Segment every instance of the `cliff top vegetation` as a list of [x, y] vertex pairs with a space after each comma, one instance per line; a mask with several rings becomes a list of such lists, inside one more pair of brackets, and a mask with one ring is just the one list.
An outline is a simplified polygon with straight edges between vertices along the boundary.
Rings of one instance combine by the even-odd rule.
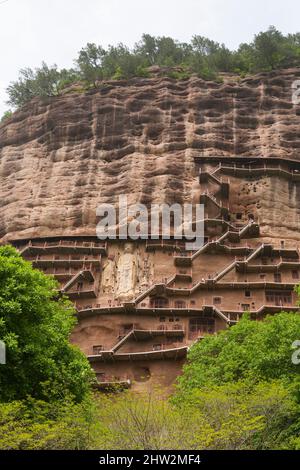
[[[104, 48], [100, 45], [89, 43], [79, 51], [78, 57], [74, 61], [74, 67], [70, 69], [58, 69], [57, 65], [48, 66], [44, 61], [41, 66], [35, 69], [27, 68], [20, 70], [18, 79], [10, 83], [7, 89], [9, 99], [8, 104], [14, 108], [19, 108], [35, 97], [57, 96], [69, 87], [79, 83], [82, 90], [100, 86], [106, 80], [129, 79], [135, 77], [142, 77], [146, 78], [151, 76], [151, 67], [156, 66], [160, 67], [160, 73], [175, 79], [186, 79], [194, 75], [206, 80], [217, 80], [222, 81], [221, 73], [235, 74], [241, 77], [260, 72], [267, 72], [279, 68], [285, 68], [298, 65], [300, 60], [300, 33], [284, 35], [272, 25], [268, 30], [257, 34], [251, 43], [241, 43], [237, 50], [231, 50], [224, 44], [219, 43], [200, 35], [194, 35], [189, 43], [178, 41], [170, 37], [155, 37], [145, 33], [132, 49], [121, 43]], [[10, 112], [5, 112], [4, 119], [10, 118]]]

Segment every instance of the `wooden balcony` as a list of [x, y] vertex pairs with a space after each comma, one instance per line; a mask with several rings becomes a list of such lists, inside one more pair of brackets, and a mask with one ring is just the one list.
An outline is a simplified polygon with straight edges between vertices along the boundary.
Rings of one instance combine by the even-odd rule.
[[131, 381], [127, 376], [125, 377], [116, 377], [111, 375], [99, 374], [96, 373], [97, 381], [97, 385], [96, 383], [95, 388], [101, 391], [120, 391], [131, 388]]
[[180, 251], [185, 249], [185, 241], [181, 240], [173, 240], [175, 239], [165, 240], [161, 238], [156, 240], [152, 240], [150, 239], [146, 240], [146, 251], [164, 250], [169, 251]]
[[99, 254], [105, 255], [107, 252], [107, 243], [99, 241], [70, 240], [59, 239], [55, 241], [49, 241], [29, 240], [27, 244], [19, 247], [20, 251], [22, 255], [32, 255], [54, 253], [52, 254], [61, 253], [71, 253], [88, 254], [95, 255]]
[[183, 327], [182, 326], [179, 328], [175, 328], [171, 329], [166, 327], [162, 328], [157, 327], [157, 329], [149, 329], [145, 330], [141, 329], [135, 329], [132, 336], [136, 341], [140, 341], [148, 339], [159, 336], [163, 336], [173, 338], [179, 337], [183, 337], [185, 335], [185, 331]]
[[174, 256], [174, 260], [175, 266], [186, 267], [191, 267], [192, 265], [192, 252], [190, 251], [186, 251], [184, 252], [179, 253], [175, 255]]
[[65, 268], [61, 267], [55, 268], [57, 267], [51, 267], [49, 268], [45, 267], [44, 269], [43, 267], [43, 271], [46, 275], [50, 275], [54, 276], [57, 280], [61, 282], [66, 281], [70, 279], [78, 273], [78, 268]]
[[261, 167], [265, 165], [278, 167], [276, 166], [280, 165], [284, 168], [290, 169], [289, 171], [293, 170], [297, 174], [300, 170], [300, 160], [276, 157], [265, 157], [261, 155], [259, 156], [242, 155], [226, 156], [222, 155], [216, 156], [206, 156], [200, 155], [194, 157], [195, 163], [202, 165], [207, 163], [215, 165], [225, 164], [226, 165], [232, 166], [236, 165], [244, 168], [256, 166]]
[[262, 289], [271, 289], [288, 290], [292, 291], [298, 282], [286, 282], [258, 281], [244, 280], [246, 281], [228, 282], [220, 282], [215, 284], [214, 287], [222, 289], [226, 288], [227, 289], [244, 289], [247, 287]]
[[[177, 281], [180, 282], [191, 282], [193, 277], [192, 272], [192, 270], [178, 270], [175, 275], [173, 281], [172, 279], [172, 283]], [[170, 285], [170, 284], [171, 283], [167, 284]]]
[[[174, 315], [175, 316], [195, 316], [199, 314], [202, 310], [199, 308], [188, 305], [185, 307], [179, 308], [173, 307], [155, 308], [148, 306], [144, 306], [146, 307], [132, 305], [130, 313], [135, 313], [142, 316]], [[100, 315], [111, 315], [115, 314], [120, 315], [120, 314], [127, 315], [128, 313], [128, 308], [123, 305], [110, 305], [106, 304], [101, 305], [97, 304], [93, 305], [89, 305], [81, 306], [77, 306], [77, 318], [82, 319]]]
[[96, 304], [92, 305], [88, 304], [90, 305], [81, 306], [81, 307], [77, 306], [77, 317], [80, 319], [101, 315], [123, 314], [127, 312], [126, 311], [123, 305]]
[[223, 172], [224, 174], [228, 174], [245, 178], [255, 175], [260, 176], [266, 175], [267, 176], [277, 176], [286, 178], [291, 181], [300, 181], [300, 174], [299, 170], [289, 169], [286, 165], [282, 166], [281, 164], [260, 164], [256, 163], [247, 165], [231, 164], [220, 163], [219, 172]]
[[95, 267], [99, 266], [101, 262], [101, 256], [95, 256], [97, 255], [89, 256], [84, 256], [80, 255], [76, 256], [54, 256], [42, 258], [40, 256], [30, 257], [26, 257], [26, 260], [32, 262], [33, 266], [38, 268], [51, 267], [76, 267], [74, 266], [80, 267], [84, 265], [91, 265]]
[[237, 322], [242, 317], [245, 312], [250, 313], [251, 317], [255, 318], [258, 317], [262, 317], [268, 314], [274, 314], [279, 313], [282, 311], [300, 313], [300, 307], [290, 304], [275, 305], [274, 303], [267, 303], [267, 302], [258, 308], [254, 308], [251, 306], [247, 311], [243, 310], [232, 310], [226, 309], [221, 311], [229, 318], [231, 322]]
[[92, 297], [93, 298], [97, 298], [98, 296], [98, 290], [95, 286], [94, 284], [90, 287], [86, 286], [86, 287], [79, 288], [75, 286], [68, 290], [63, 292], [66, 295], [72, 300], [80, 299], [84, 298], [88, 298]]
[[300, 264], [299, 260], [297, 261], [283, 261], [283, 259], [282, 258], [279, 262], [275, 263], [276, 262], [265, 264], [266, 263], [252, 264], [254, 265], [250, 264], [247, 265], [243, 263], [242, 264], [238, 264], [236, 268], [238, 272], [255, 273], [264, 273], [277, 272], [284, 269], [294, 269], [300, 268]]
[[188, 348], [187, 346], [180, 347], [174, 348], [169, 348], [165, 345], [163, 348], [158, 350], [118, 353], [114, 354], [113, 352], [109, 351], [104, 351], [96, 355], [91, 355], [87, 356], [89, 361], [92, 363], [99, 362], [105, 362], [128, 361], [136, 361], [159, 360], [179, 360], [185, 358], [187, 354]]

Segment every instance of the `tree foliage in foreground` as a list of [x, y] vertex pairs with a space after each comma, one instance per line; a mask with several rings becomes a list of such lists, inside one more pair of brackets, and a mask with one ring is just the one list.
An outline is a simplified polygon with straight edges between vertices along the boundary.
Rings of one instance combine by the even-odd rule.
[[70, 344], [69, 340], [71, 332], [75, 324], [74, 309], [71, 303], [65, 299], [57, 299], [58, 285], [56, 281], [33, 268], [29, 262], [24, 261], [13, 247], [0, 247], [0, 338], [6, 345], [7, 365], [0, 365], [0, 401], [21, 400], [28, 396], [49, 401], [71, 396], [75, 401], [81, 401], [88, 392], [93, 375], [89, 364], [86, 358], [77, 347]]
[[170, 398], [161, 390], [149, 392], [124, 392], [111, 395], [95, 395], [93, 400], [89, 392], [92, 373], [86, 358], [69, 341], [70, 332], [74, 325], [73, 309], [69, 301], [57, 298], [57, 282], [36, 270], [11, 247], [1, 247], [0, 252], [0, 339], [7, 344], [7, 365], [0, 365], [0, 449], [102, 449], [106, 450], [139, 449], [143, 450], [186, 449], [192, 450], [219, 449], [233, 450], [244, 449], [300, 449], [300, 367], [292, 363], [293, 342], [300, 339], [300, 316], [292, 313], [281, 313], [256, 322], [246, 316], [235, 326], [214, 336], [207, 337], [191, 349], [188, 362], [174, 394]]
[[[175, 449], [203, 450], [220, 449], [233, 450], [300, 449], [299, 369], [295, 365], [289, 366], [293, 350], [290, 345], [298, 335], [299, 320], [295, 314], [279, 314], [260, 322], [254, 322], [244, 317], [241, 323], [214, 337], [209, 337], [193, 348], [198, 348], [208, 342], [200, 355], [193, 350], [178, 389], [170, 398], [166, 396], [165, 391], [157, 390], [150, 392], [124, 392], [111, 395], [96, 395], [93, 402], [87, 399], [78, 404], [67, 398], [50, 403], [32, 398], [0, 404], [0, 449], [90, 449], [117, 450], [128, 449], [154, 450]], [[216, 380], [210, 372], [198, 367], [193, 368], [193, 362], [205, 363], [207, 369], [218, 369], [219, 359], [226, 350], [225, 369], [230, 371], [229, 375], [217, 373]], [[217, 348], [215, 340], [219, 335], [221, 339]], [[244, 352], [242, 362], [238, 361], [241, 351]], [[238, 366], [233, 364], [235, 352]], [[259, 324], [259, 329], [252, 327]], [[232, 355], [228, 354], [233, 349]]]
[[206, 409], [181, 402], [180, 407], [165, 398], [161, 398], [159, 390], [155, 392], [134, 394], [130, 392], [113, 399], [109, 397], [99, 403], [99, 415], [101, 426], [96, 437], [96, 441], [99, 447], [105, 449], [155, 450], [168, 449], [179, 450], [183, 449], [198, 450], [224, 448], [241, 448], [245, 442], [249, 443], [253, 434], [264, 428], [263, 418], [258, 411], [254, 412], [240, 402], [228, 409], [229, 402], [223, 403], [217, 411], [212, 400], [211, 395], [207, 394], [203, 397], [206, 404]]
[[0, 123], [3, 122], [11, 117], [13, 113], [12, 112], [11, 110], [6, 110], [8, 111], [5, 111], [0, 120]]
[[168, 399], [159, 390], [150, 392], [125, 392], [112, 395], [98, 395], [92, 403], [89, 399], [79, 404], [67, 400], [51, 403], [31, 399], [0, 404], [0, 449], [61, 449], [146, 450], [201, 450], [224, 449], [228, 450], [253, 449], [300, 449], [300, 440], [299, 405], [288, 388], [281, 381], [261, 382], [253, 387], [243, 383], [231, 384], [194, 390], [187, 398]]
[[178, 406], [201, 410], [209, 420], [219, 421], [220, 429], [229, 429], [224, 418], [224, 409], [233, 418], [230, 422], [234, 429], [238, 429], [240, 422], [235, 410], [245, 410], [246, 415], [260, 417], [261, 428], [252, 433], [251, 438], [242, 441], [237, 448], [264, 449], [300, 449], [300, 366], [293, 363], [292, 359], [294, 342], [300, 340], [300, 315], [293, 313], [281, 313], [259, 321], [252, 321], [246, 314], [237, 325], [214, 336], [207, 338], [193, 346], [189, 354], [188, 362], [185, 366], [183, 375], [179, 380], [177, 392], [173, 399]]
[[[241, 44], [237, 50], [232, 51], [224, 45], [199, 35], [194, 35], [189, 43], [181, 42], [169, 37], [155, 37], [145, 33], [139, 42], [131, 49], [121, 43], [115, 46], [110, 45], [107, 49], [93, 43], [89, 43], [81, 49], [75, 61], [75, 68], [59, 70], [56, 65], [50, 67], [43, 63], [41, 67], [34, 70], [27, 68], [20, 71], [19, 79], [11, 83], [7, 90], [9, 97], [9, 104], [17, 108], [23, 105], [36, 96], [54, 96], [60, 93], [65, 86], [80, 81], [87, 87], [98, 86], [99, 81], [111, 79], [128, 79], [132, 77], [148, 77], [148, 67], [155, 65], [166, 68], [161, 72], [174, 78], [183, 79], [195, 74], [205, 79], [217, 79], [220, 72], [241, 74], [241, 76], [262, 71], [270, 71], [276, 68], [299, 65], [300, 55], [300, 33], [284, 35], [273, 26], [266, 31], [258, 34], [250, 44]], [[180, 70], [171, 70], [170, 67], [180, 67]]]
[[251, 383], [267, 380], [285, 379], [292, 382], [300, 380], [300, 367], [295, 366], [292, 362], [292, 346], [293, 342], [300, 339], [300, 315], [293, 313], [281, 313], [273, 316], [269, 316], [263, 321], [253, 321], [246, 315], [232, 328], [225, 330], [194, 345], [189, 354], [188, 362], [184, 368], [184, 373], [179, 382], [180, 388], [184, 390], [205, 386], [233, 383], [242, 380], [247, 380]]
[[84, 450], [92, 448], [93, 429], [95, 434], [96, 415], [94, 415], [94, 404], [87, 398], [79, 404], [73, 401], [68, 399], [52, 402], [47, 402], [30, 398], [25, 400], [0, 403], [0, 450]]

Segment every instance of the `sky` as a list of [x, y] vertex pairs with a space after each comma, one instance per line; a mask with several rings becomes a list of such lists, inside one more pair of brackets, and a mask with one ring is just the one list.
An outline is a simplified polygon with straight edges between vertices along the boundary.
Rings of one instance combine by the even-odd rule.
[[232, 49], [236, 48], [241, 42], [250, 42], [255, 34], [273, 25], [286, 34], [299, 31], [300, 5], [299, 0], [216, 0], [0, 0], [0, 117], [8, 108], [5, 90], [9, 83], [18, 78], [18, 71], [25, 67], [37, 67], [44, 61], [51, 65], [55, 63], [60, 67], [70, 67], [79, 50], [90, 41], [105, 46], [122, 42], [131, 47], [140, 39], [143, 33], [170, 36], [181, 41], [189, 41], [194, 34], [199, 34], [225, 44]]

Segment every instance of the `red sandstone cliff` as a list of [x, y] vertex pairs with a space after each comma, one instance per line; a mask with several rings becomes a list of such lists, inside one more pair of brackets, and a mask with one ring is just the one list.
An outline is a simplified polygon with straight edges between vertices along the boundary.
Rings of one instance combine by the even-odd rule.
[[[61, 235], [95, 235], [95, 207], [102, 202], [113, 202], [119, 194], [128, 194], [131, 201], [146, 203], [155, 202], [188, 202], [199, 197], [199, 186], [194, 161], [194, 156], [225, 155], [277, 157], [300, 160], [300, 107], [292, 104], [292, 82], [300, 77], [300, 69], [288, 69], [241, 80], [240, 83], [228, 82], [219, 84], [195, 78], [177, 81], [167, 78], [133, 79], [129, 81], [109, 82], [100, 89], [83, 94], [70, 94], [45, 100], [34, 100], [0, 126], [0, 235], [1, 239]], [[289, 182], [260, 180], [252, 183], [248, 181], [238, 189], [231, 202], [234, 211], [239, 212], [243, 207], [254, 213], [260, 223], [262, 236], [273, 238], [284, 236], [288, 239], [299, 240], [300, 195], [297, 190], [291, 191]]]

